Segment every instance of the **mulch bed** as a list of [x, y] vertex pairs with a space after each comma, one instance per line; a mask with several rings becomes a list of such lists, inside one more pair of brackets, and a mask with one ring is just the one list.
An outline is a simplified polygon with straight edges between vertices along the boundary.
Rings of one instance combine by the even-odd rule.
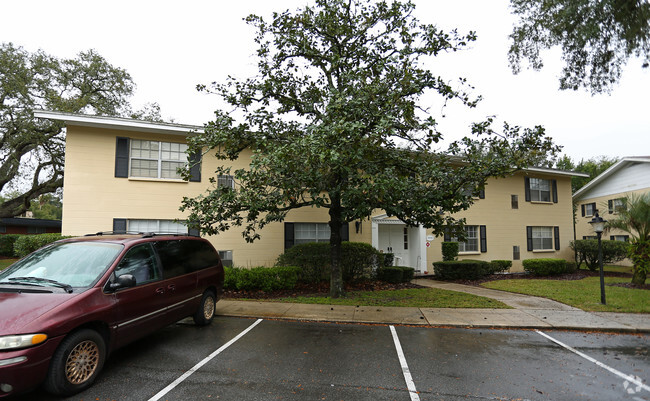
[[[329, 296], [329, 282], [307, 283], [299, 283], [294, 289], [288, 290], [280, 290], [271, 292], [255, 291], [246, 291], [226, 290], [223, 297], [233, 299], [272, 299], [288, 297], [307, 296]], [[486, 277], [480, 280], [456, 280], [451, 282], [468, 285], [478, 286], [483, 283], [490, 281], [510, 279], [535, 279], [558, 280], [579, 280], [587, 277], [600, 276], [598, 271], [593, 272], [588, 270], [579, 270], [574, 273], [550, 277], [535, 276], [522, 273], [506, 274], [497, 274]], [[392, 290], [415, 288], [424, 288], [424, 287], [409, 283], [392, 284], [379, 281], [365, 281], [346, 285], [345, 292], [356, 291], [369, 291]], [[650, 284], [646, 284], [642, 286], [638, 286], [628, 283], [606, 284], [608, 285], [636, 289], [641, 289], [650, 290]], [[626, 273], [605, 272], [605, 277], [622, 277], [631, 279], [631, 275]]]

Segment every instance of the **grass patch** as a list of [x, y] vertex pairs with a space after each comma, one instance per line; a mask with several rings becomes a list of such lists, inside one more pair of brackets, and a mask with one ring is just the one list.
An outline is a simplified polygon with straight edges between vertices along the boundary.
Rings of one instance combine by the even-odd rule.
[[288, 297], [273, 299], [267, 301], [278, 302], [332, 305], [402, 307], [437, 308], [475, 308], [506, 309], [510, 307], [498, 301], [491, 299], [458, 292], [439, 289], [420, 288], [416, 289], [387, 290], [375, 291], [351, 291], [345, 297], [333, 299], [329, 297], [317, 296], [308, 296]]
[[0, 259], [0, 270], [2, 270], [4, 269], [18, 260], [19, 259]]
[[[631, 313], [650, 313], [650, 292], [647, 290], [618, 287], [606, 286], [605, 290], [607, 305], [600, 304], [600, 285], [599, 277], [588, 277], [580, 280], [538, 280], [532, 279], [528, 280], [520, 279], [500, 280], [483, 283], [482, 286], [488, 288], [536, 296], [545, 297], [587, 311], [624, 312]], [[618, 277], [605, 277], [605, 284], [622, 283], [629, 283], [631, 279]]]
[[623, 266], [607, 265], [602, 268], [606, 272], [611, 272], [622, 273], [633, 274], [633, 267], [631, 266]]

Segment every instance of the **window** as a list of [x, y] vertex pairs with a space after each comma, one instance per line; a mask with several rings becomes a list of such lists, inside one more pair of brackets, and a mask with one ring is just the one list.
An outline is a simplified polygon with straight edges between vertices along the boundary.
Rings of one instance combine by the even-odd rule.
[[549, 180], [536, 178], [530, 178], [530, 195], [532, 201], [549, 202], [551, 201], [551, 184]]
[[610, 240], [626, 242], [629, 242], [629, 236], [627, 235], [612, 235], [614, 236], [610, 236]]
[[595, 236], [583, 236], [583, 240], [595, 240], [599, 237]]
[[220, 257], [223, 265], [225, 267], [232, 267], [233, 265], [233, 252], [230, 250], [221, 250], [223, 251], [218, 251]]
[[513, 246], [513, 260], [519, 260], [520, 258], [520, 247], [518, 246]]
[[464, 227], [466, 235], [466, 241], [462, 242], [456, 238], [452, 237], [452, 241], [459, 241], [459, 252], [479, 252], [479, 247], [478, 226], [466, 226]]
[[511, 195], [511, 208], [514, 209], [518, 209], [518, 195], [513, 195], [515, 194]]
[[595, 214], [596, 210], [596, 205], [595, 203], [585, 204], [585, 216], [592, 216]]
[[28, 227], [27, 228], [27, 233], [30, 234], [41, 234], [46, 233], [46, 231], [45, 227], [40, 227], [30, 226]]
[[330, 229], [328, 223], [294, 223], [295, 244], [314, 242], [328, 242], [330, 238]]
[[234, 189], [234, 177], [231, 175], [219, 175], [217, 179], [217, 186], [219, 187], [223, 187], [230, 188]]
[[553, 250], [553, 227], [532, 227], [532, 250]]
[[156, 258], [149, 243], [131, 248], [126, 254], [115, 270], [115, 277], [125, 274], [130, 274], [134, 276], [136, 280], [136, 284], [145, 283], [159, 278], [159, 271], [157, 267]]
[[131, 145], [130, 150], [130, 176], [135, 177], [160, 178], [169, 179], [182, 179], [176, 170], [186, 165], [188, 160], [186, 152], [188, 148], [187, 144], [152, 141], [134, 139], [130, 141]]
[[188, 233], [188, 229], [183, 222], [177, 222], [173, 220], [155, 220], [133, 219], [127, 221], [127, 232], [148, 232], [172, 234], [184, 234]]
[[625, 210], [626, 206], [625, 199], [621, 198], [617, 198], [617, 199], [608, 200], [608, 206], [609, 212], [610, 214], [617, 213], [621, 210]]
[[404, 227], [403, 231], [404, 249], [404, 250], [408, 250], [408, 227]]

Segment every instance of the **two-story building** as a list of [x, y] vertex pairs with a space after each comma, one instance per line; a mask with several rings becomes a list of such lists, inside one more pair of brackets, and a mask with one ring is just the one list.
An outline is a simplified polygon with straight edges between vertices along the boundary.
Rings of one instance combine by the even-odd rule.
[[[178, 176], [176, 169], [187, 162], [185, 138], [193, 132], [201, 132], [201, 127], [175, 124], [157, 123], [120, 118], [38, 111], [34, 116], [66, 122], [66, 144], [62, 234], [79, 235], [103, 231], [170, 232], [188, 232], [182, 221], [187, 217], [178, 210], [183, 197], [194, 197], [206, 191], [211, 185], [208, 180], [221, 162], [207, 154], [193, 170], [191, 180], [185, 181]], [[571, 177], [577, 173], [544, 168], [528, 168], [506, 178], [490, 179], [480, 197], [472, 207], [458, 216], [467, 218], [467, 241], [460, 244], [461, 258], [488, 260], [500, 259], [513, 260], [513, 271], [522, 270], [521, 260], [530, 258], [557, 257], [572, 260], [573, 256], [568, 244], [573, 238], [571, 189]], [[246, 244], [237, 228], [209, 238], [227, 264], [245, 267], [272, 265], [283, 251], [297, 243], [329, 240], [328, 214], [326, 209], [304, 208], [290, 212], [283, 223], [270, 224], [261, 231], [261, 240]], [[442, 259], [440, 243], [445, 239], [422, 227], [411, 227], [378, 211], [367, 220], [351, 222], [344, 227], [343, 240], [366, 242], [383, 251], [394, 253], [397, 264], [413, 267], [420, 272], [430, 271], [433, 262]], [[245, 168], [251, 156], [245, 153], [232, 164], [236, 168]], [[215, 177], [218, 185], [234, 185], [231, 176]]]

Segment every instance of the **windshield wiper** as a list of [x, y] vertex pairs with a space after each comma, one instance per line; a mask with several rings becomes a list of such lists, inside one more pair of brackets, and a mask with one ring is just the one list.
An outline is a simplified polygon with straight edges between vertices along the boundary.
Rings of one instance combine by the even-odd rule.
[[68, 293], [72, 293], [73, 289], [71, 285], [59, 282], [55, 280], [48, 279], [37, 277], [33, 277], [14, 277], [7, 279], [13, 281], [33, 281], [39, 283], [46, 283], [56, 287], [62, 288]]

